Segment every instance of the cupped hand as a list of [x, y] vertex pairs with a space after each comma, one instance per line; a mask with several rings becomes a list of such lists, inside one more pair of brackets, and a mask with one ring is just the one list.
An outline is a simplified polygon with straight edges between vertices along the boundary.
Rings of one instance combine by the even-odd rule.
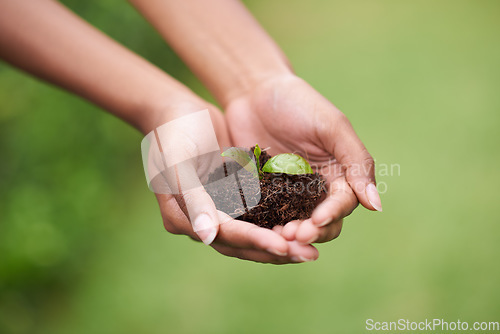
[[[258, 227], [249, 223], [233, 219], [225, 213], [218, 210], [204, 187], [208, 175], [220, 162], [220, 150], [231, 145], [225, 119], [218, 109], [206, 103], [185, 103], [169, 106], [155, 123], [157, 128], [148, 135], [143, 148], [143, 156], [151, 189], [156, 193], [166, 230], [174, 234], [183, 234], [211, 246], [220, 253], [229, 256], [258, 262], [279, 264], [312, 261], [318, 257], [318, 251], [312, 245], [303, 245], [296, 241], [289, 241], [275, 231]], [[209, 111], [199, 112], [204, 109]]]
[[301, 155], [309, 161], [314, 169], [324, 176], [327, 182], [328, 195], [314, 211], [311, 218], [301, 222], [297, 221], [288, 223], [284, 228], [274, 228], [288, 240], [296, 240], [305, 244], [328, 241], [337, 237], [341, 233], [342, 219], [351, 213], [360, 202], [366, 209], [382, 211], [381, 202], [375, 186], [374, 161], [357, 135], [346, 116], [331, 103], [303, 80], [290, 73], [263, 81], [250, 90], [229, 102], [226, 107], [226, 117], [231, 138], [234, 145], [248, 147], [258, 144], [262, 147], [268, 147], [271, 154], [293, 152]]

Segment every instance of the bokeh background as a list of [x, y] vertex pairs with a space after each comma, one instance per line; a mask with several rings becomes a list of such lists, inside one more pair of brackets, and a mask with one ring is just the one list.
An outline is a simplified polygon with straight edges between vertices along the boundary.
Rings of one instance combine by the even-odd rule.
[[[500, 321], [500, 221], [498, 217], [500, 120], [500, 2], [495, 0], [432, 0], [412, 1], [374, 0], [339, 1], [257, 0], [245, 2], [288, 55], [296, 71], [346, 113], [379, 165], [399, 164], [401, 172], [377, 177], [388, 187], [383, 197], [384, 213], [372, 213], [360, 208], [347, 219], [340, 239], [320, 246], [320, 259], [314, 263], [280, 266], [264, 265], [228, 258], [185, 237], [169, 235], [164, 229], [154, 196], [146, 186], [141, 163], [139, 132], [86, 102], [0, 63], [0, 333], [305, 333], [363, 333], [368, 317], [380, 321], [443, 319], [450, 321]], [[120, 0], [64, 0], [65, 4], [97, 27], [179, 79], [209, 100], [209, 94], [145, 21], [128, 4]]]

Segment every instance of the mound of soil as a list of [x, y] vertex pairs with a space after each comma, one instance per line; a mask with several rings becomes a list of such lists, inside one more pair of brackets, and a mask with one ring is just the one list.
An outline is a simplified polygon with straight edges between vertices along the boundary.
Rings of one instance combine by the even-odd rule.
[[[277, 225], [283, 225], [293, 220], [309, 218], [322, 194], [326, 191], [324, 178], [317, 173], [298, 175], [264, 173], [264, 177], [257, 183], [255, 177], [250, 173], [241, 173], [241, 166], [234, 162], [227, 162], [209, 175], [209, 184], [222, 178], [240, 171], [237, 178], [239, 187], [239, 194], [244, 204], [244, 209], [234, 203], [236, 188], [227, 186], [206, 187], [207, 191], [212, 197], [218, 209], [237, 219], [249, 222], [265, 228], [271, 228]], [[263, 166], [271, 157], [267, 152], [262, 152], [259, 165]], [[258, 203], [257, 205], [249, 208], [246, 203]], [[241, 190], [245, 188], [245, 196]], [[253, 148], [248, 152], [253, 152]]]

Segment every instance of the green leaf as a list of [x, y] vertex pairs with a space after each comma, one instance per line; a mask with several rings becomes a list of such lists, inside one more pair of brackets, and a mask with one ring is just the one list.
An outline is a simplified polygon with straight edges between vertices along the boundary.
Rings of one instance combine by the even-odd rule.
[[255, 147], [254, 151], [254, 155], [256, 160], [257, 170], [261, 171], [260, 170], [260, 162], [261, 150], [258, 144], [256, 144]]
[[268, 160], [262, 169], [264, 172], [273, 173], [300, 174], [313, 174], [312, 168], [306, 160], [300, 156], [295, 154], [290, 153], [286, 153], [277, 155]]
[[221, 156], [226, 157], [228, 157], [232, 159], [240, 165], [246, 170], [255, 174], [257, 174], [257, 167], [255, 163], [251, 158], [248, 152], [242, 149], [234, 147], [228, 149], [221, 154]]

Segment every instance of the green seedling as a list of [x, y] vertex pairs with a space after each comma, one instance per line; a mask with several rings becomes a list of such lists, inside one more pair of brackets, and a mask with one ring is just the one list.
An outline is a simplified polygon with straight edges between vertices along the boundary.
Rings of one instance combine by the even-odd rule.
[[255, 158], [255, 162], [248, 153], [248, 152], [242, 149], [233, 147], [223, 152], [222, 156], [231, 158], [239, 164], [246, 170], [252, 173], [262, 179], [264, 172], [269, 173], [301, 174], [313, 174], [312, 168], [304, 158], [296, 154], [286, 153], [277, 155], [268, 160], [261, 169], [260, 162], [260, 156], [262, 151], [258, 145], [255, 145], [254, 154]]
[[256, 144], [255, 147], [254, 151], [254, 155], [255, 157], [257, 170], [261, 173], [260, 163], [260, 159], [261, 153], [262, 152], [258, 144]]

